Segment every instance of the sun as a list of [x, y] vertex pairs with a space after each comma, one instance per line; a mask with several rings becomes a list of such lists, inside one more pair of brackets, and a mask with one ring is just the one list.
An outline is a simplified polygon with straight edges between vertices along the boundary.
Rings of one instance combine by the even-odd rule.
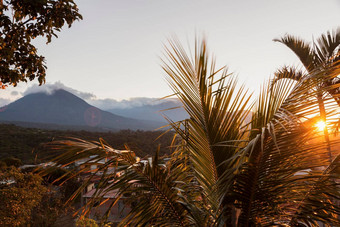
[[324, 131], [325, 127], [326, 127], [326, 123], [324, 121], [321, 120], [319, 121], [315, 124], [315, 126], [319, 131]]

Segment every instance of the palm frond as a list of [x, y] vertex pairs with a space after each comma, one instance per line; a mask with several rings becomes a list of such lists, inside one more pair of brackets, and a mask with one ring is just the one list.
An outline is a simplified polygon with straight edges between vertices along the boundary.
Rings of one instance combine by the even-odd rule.
[[[188, 219], [189, 215], [185, 208], [183, 200], [180, 195], [180, 185], [184, 183], [180, 182], [181, 176], [185, 174], [185, 168], [178, 172], [179, 168], [168, 168], [165, 160], [161, 159], [156, 155], [152, 160], [148, 159], [140, 161], [138, 159], [132, 151], [122, 151], [116, 150], [109, 146], [104, 144], [104, 140], [99, 143], [95, 142], [89, 142], [78, 139], [63, 141], [56, 141], [49, 144], [52, 149], [65, 149], [69, 150], [54, 160], [57, 164], [61, 164], [67, 166], [85, 157], [92, 157], [82, 164], [83, 168], [76, 174], [87, 173], [92, 173], [88, 179], [75, 193], [71, 200], [90, 184], [92, 178], [100, 173], [101, 178], [92, 198], [83, 208], [82, 213], [85, 216], [90, 210], [95, 208], [100, 203], [106, 202], [105, 195], [108, 193], [116, 192], [115, 198], [111, 202], [104, 218], [108, 217], [111, 208], [116, 204], [118, 200], [129, 195], [126, 199], [131, 206], [132, 203], [132, 210], [128, 216], [121, 222], [122, 227], [129, 224], [136, 225], [143, 224], [141, 225], [151, 224], [157, 222], [159, 226], [187, 226]], [[121, 176], [117, 177], [117, 172], [124, 172]], [[94, 165], [98, 167], [95, 169], [90, 167]]]
[[[293, 225], [297, 223], [303, 223], [307, 225], [318, 225], [318, 221], [322, 223], [326, 223], [333, 226], [339, 226], [340, 222], [339, 218], [340, 212], [339, 199], [340, 201], [340, 192], [339, 188], [340, 184], [339, 182], [340, 174], [339, 170], [340, 166], [340, 156], [339, 154], [325, 170], [315, 169], [314, 168], [311, 174], [310, 172], [308, 190], [304, 195], [295, 208], [295, 213], [291, 220], [290, 225]], [[319, 176], [313, 179], [311, 176]]]
[[[252, 123], [256, 130], [252, 132], [252, 139], [244, 150], [244, 155], [249, 156], [249, 161], [245, 162], [239, 171], [238, 175], [234, 176], [233, 193], [224, 193], [224, 200], [232, 202], [237, 207], [241, 209], [239, 221], [242, 225], [246, 226], [259, 224], [264, 226], [281, 225], [289, 223], [290, 219], [296, 208], [295, 202], [302, 200], [310, 187], [309, 182], [320, 178], [320, 174], [311, 173], [308, 169], [326, 166], [328, 161], [327, 143], [321, 142], [323, 137], [313, 132], [311, 122], [303, 120], [319, 115], [318, 102], [315, 98], [315, 94], [308, 92], [319, 82], [314, 79], [314, 84], [301, 81], [297, 84], [292, 83], [282, 84], [275, 88], [269, 88], [263, 91], [254, 112]], [[327, 119], [331, 119], [335, 112], [329, 112]], [[332, 145], [339, 144], [339, 141], [331, 141]], [[290, 193], [295, 190], [301, 194]], [[307, 171], [308, 175], [300, 174]], [[230, 212], [226, 208], [223, 212]]]
[[299, 81], [303, 78], [309, 75], [302, 70], [297, 69], [296, 67], [292, 67], [284, 66], [279, 69], [274, 73], [274, 77], [271, 82], [271, 86], [274, 86], [275, 83], [280, 80], [285, 79], [289, 79], [297, 81]]
[[317, 44], [319, 45], [314, 45], [314, 51], [316, 56], [317, 56], [316, 60], [318, 61], [319, 65], [336, 61], [339, 56], [340, 50], [339, 48], [340, 44], [340, 27], [332, 31], [328, 31], [326, 34], [322, 34], [317, 40]]
[[274, 39], [275, 42], [279, 42], [284, 44], [294, 52], [308, 71], [313, 70], [315, 65], [314, 64], [314, 58], [312, 49], [310, 44], [297, 37], [291, 36], [293, 35], [286, 35], [278, 39]]
[[[184, 49], [177, 40], [172, 40], [170, 44], [171, 49], [166, 48], [169, 64], [164, 61], [163, 68], [168, 75], [167, 79], [170, 86], [182, 102], [190, 117], [189, 121], [189, 137], [187, 143], [192, 153], [192, 160], [201, 182], [209, 192], [212, 189], [221, 173], [221, 162], [233, 156], [235, 152], [235, 148], [217, 146], [220, 142], [232, 140], [240, 140], [244, 134], [240, 129], [242, 125], [249, 113], [249, 102], [250, 96], [247, 96], [243, 86], [237, 90], [236, 80], [230, 75], [224, 67], [217, 70], [215, 68], [215, 61], [209, 59], [206, 47], [206, 42], [203, 40], [199, 47], [196, 43], [194, 62], [192, 62]], [[174, 128], [184, 140], [187, 136], [181, 128]]]

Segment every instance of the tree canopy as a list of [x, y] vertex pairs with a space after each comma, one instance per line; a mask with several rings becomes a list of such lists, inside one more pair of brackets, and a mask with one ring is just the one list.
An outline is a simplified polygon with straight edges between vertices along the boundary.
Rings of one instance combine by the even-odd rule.
[[99, 132], [77, 131], [45, 130], [47, 129], [26, 128], [8, 124], [0, 124], [0, 145], [1, 149], [0, 156], [0, 165], [3, 164], [9, 166], [9, 162], [16, 163], [15, 158], [19, 158], [23, 164], [34, 164], [46, 161], [63, 153], [63, 151], [49, 151], [42, 145], [53, 140], [68, 137], [74, 137], [92, 141], [93, 140], [97, 140], [99, 137], [104, 139], [112, 146], [118, 149], [124, 149], [127, 145], [131, 150], [135, 151], [137, 155], [141, 157], [150, 156], [156, 151], [159, 144], [162, 151], [159, 155], [170, 154], [172, 149], [169, 147], [171, 144], [173, 133], [168, 133], [160, 137], [165, 131], [140, 131], [122, 130], [118, 132]]
[[30, 173], [23, 173], [19, 170], [13, 167], [10, 168], [2, 169], [0, 173], [0, 198], [1, 202], [0, 211], [0, 226], [22, 226], [30, 222], [33, 209], [39, 204], [43, 196], [46, 191], [46, 187], [41, 184], [42, 180], [40, 176]]
[[47, 43], [51, 42], [53, 36], [57, 37], [57, 32], [61, 31], [62, 27], [66, 24], [70, 27], [75, 20], [83, 19], [77, 7], [73, 0], [0, 0], [0, 84], [2, 88], [7, 85], [11, 85], [15, 86], [20, 82], [24, 82], [31, 81], [37, 78], [40, 84], [45, 83], [46, 69], [45, 58], [37, 53], [36, 47], [32, 44], [32, 40], [40, 36], [46, 37]]

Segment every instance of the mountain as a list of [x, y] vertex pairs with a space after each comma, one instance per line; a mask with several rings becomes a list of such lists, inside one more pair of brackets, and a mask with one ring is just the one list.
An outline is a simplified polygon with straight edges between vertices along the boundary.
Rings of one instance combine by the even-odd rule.
[[[166, 119], [161, 115], [163, 114], [165, 115], [173, 121], [179, 121], [188, 118], [188, 115], [185, 110], [181, 107], [182, 103], [178, 100], [173, 100], [169, 101], [165, 101], [159, 104], [151, 105], [144, 105], [135, 107], [127, 108], [118, 108], [108, 109], [107, 111], [112, 113], [115, 114], [127, 117], [143, 120], [152, 120], [167, 123]], [[163, 110], [168, 110], [166, 111], [161, 111]], [[180, 107], [181, 108], [176, 108], [176, 107]], [[176, 109], [171, 109], [171, 108], [175, 108]]]
[[119, 116], [109, 112], [101, 110], [89, 104], [80, 98], [65, 90], [60, 89], [54, 91], [52, 94], [38, 93], [29, 94], [18, 100], [0, 109], [0, 121], [5, 122], [27, 122], [37, 124], [42, 124], [66, 126], [72, 129], [73, 127], [78, 128], [103, 131], [101, 130], [113, 130], [128, 129], [135, 130], [139, 129], [144, 130], [152, 130], [165, 124], [155, 121], [140, 120]]

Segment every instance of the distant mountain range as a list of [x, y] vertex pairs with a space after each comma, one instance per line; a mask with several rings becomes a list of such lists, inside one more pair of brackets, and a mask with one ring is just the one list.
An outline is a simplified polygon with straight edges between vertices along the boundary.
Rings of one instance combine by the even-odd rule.
[[[65, 90], [60, 89], [54, 91], [52, 94], [38, 93], [29, 94], [18, 100], [5, 106], [0, 109], [0, 122], [10, 122], [18, 125], [48, 128], [65, 129], [79, 129], [95, 131], [112, 131], [124, 129], [139, 130], [152, 130], [164, 125], [164, 119], [156, 112], [162, 109], [172, 108], [175, 104], [172, 102], [167, 102], [157, 105], [148, 105], [126, 109], [112, 109], [108, 112], [90, 105], [80, 98]], [[174, 118], [174, 120], [184, 119], [186, 116], [184, 110], [170, 112], [169, 116]]]
[[174, 121], [179, 121], [188, 118], [188, 115], [185, 110], [181, 107], [182, 103], [178, 100], [173, 100], [169, 101], [165, 101], [159, 104], [151, 105], [144, 105], [135, 107], [125, 108], [117, 108], [107, 109], [106, 111], [122, 116], [143, 120], [149, 120], [163, 122], [167, 125], [167, 120], [163, 117], [165, 116]]

